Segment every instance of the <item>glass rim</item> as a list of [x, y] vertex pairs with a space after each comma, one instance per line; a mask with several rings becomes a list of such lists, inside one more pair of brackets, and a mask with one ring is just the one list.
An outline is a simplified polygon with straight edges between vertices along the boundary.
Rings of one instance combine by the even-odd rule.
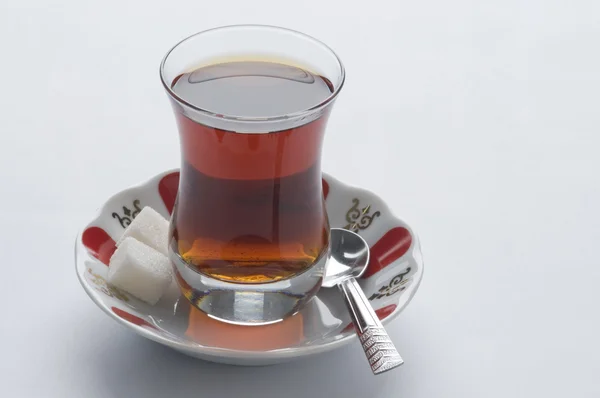
[[[272, 25], [250, 24], [234, 24], [207, 29], [193, 34], [184, 38], [171, 47], [161, 61], [159, 71], [161, 82], [170, 97], [178, 103], [193, 110], [209, 117], [234, 122], [260, 123], [281, 121], [300, 117], [322, 109], [329, 105], [338, 95], [345, 83], [345, 69], [341, 60], [337, 54], [327, 45], [321, 41], [309, 35], [295, 30]], [[332, 93], [325, 99], [309, 108], [285, 114], [266, 117], [253, 117], [228, 115], [214, 112], [197, 106], [185, 100], [179, 96], [172, 90], [171, 85], [167, 83], [165, 76], [165, 65], [169, 58], [172, 52], [185, 42], [189, 41], [197, 36], [216, 31], [233, 29], [234, 28], [255, 28], [291, 33], [302, 37], [325, 49], [333, 55], [339, 67], [339, 84], [333, 88]]]

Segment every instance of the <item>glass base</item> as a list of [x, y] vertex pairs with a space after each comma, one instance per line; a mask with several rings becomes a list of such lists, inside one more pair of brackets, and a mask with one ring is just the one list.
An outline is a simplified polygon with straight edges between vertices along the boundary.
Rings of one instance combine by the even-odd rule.
[[328, 257], [328, 250], [323, 254], [312, 267], [299, 274], [287, 279], [261, 284], [244, 284], [227, 282], [215, 279], [192, 268], [176, 253], [170, 250], [170, 257], [179, 285], [185, 297], [197, 308], [213, 318], [224, 322], [241, 325], [262, 325], [276, 323], [296, 313], [315, 295], [321, 286]]

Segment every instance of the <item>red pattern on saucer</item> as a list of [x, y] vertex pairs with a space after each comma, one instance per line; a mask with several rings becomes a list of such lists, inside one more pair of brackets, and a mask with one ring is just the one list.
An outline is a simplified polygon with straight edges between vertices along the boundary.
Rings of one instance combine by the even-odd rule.
[[136, 325], [141, 326], [146, 326], [151, 328], [156, 329], [156, 327], [150, 323], [145, 320], [141, 318], [116, 307], [111, 307], [112, 311], [121, 318], [126, 320]]
[[410, 247], [412, 242], [412, 238], [409, 231], [405, 228], [401, 227], [397, 227], [390, 230], [373, 245], [370, 247], [370, 260], [366, 270], [362, 277], [366, 279], [395, 261], [406, 253]]
[[98, 227], [89, 227], [82, 233], [82, 243], [92, 255], [103, 263], [108, 266], [111, 257], [117, 248], [114, 240], [102, 229]]
[[174, 172], [167, 175], [160, 180], [158, 187], [159, 193], [170, 215], [172, 212], [174, 207], [178, 189], [180, 173], [178, 172]]
[[325, 179], [323, 177], [322, 181], [323, 195], [324, 199], [327, 199], [327, 197], [329, 193], [329, 185]]

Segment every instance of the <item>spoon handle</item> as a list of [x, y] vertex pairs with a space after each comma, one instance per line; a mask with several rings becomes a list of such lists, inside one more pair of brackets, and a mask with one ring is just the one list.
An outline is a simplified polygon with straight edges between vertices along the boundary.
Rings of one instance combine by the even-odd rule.
[[361, 288], [355, 278], [350, 278], [340, 283], [338, 286], [344, 297], [358, 336], [366, 356], [373, 372], [376, 375], [392, 369], [403, 364], [403, 361], [396, 349]]

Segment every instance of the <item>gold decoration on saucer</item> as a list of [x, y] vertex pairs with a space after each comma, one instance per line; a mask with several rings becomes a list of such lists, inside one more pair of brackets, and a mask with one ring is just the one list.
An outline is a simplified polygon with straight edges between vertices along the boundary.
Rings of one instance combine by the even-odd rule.
[[127, 295], [117, 288], [107, 283], [105, 279], [101, 276], [95, 273], [88, 267], [89, 280], [96, 286], [96, 289], [100, 291], [109, 296], [125, 302], [129, 301]]
[[353, 205], [346, 214], [346, 220], [348, 223], [344, 228], [351, 231], [356, 233], [369, 227], [375, 218], [379, 217], [381, 215], [380, 211], [376, 211], [370, 216], [371, 205], [367, 205], [366, 207], [360, 208], [359, 205], [360, 202], [358, 198], [352, 199]]
[[394, 294], [402, 291], [406, 289], [407, 285], [411, 279], [409, 278], [404, 278], [411, 272], [411, 267], [408, 267], [405, 271], [397, 275], [386, 285], [380, 288], [378, 292], [376, 292], [371, 296], [369, 298], [370, 301], [383, 298], [388, 297]]
[[131, 224], [132, 220], [139, 214], [142, 209], [140, 205], [140, 199], [135, 199], [132, 204], [134, 211], [130, 210], [128, 207], [124, 206], [122, 207], [123, 211], [123, 216], [119, 215], [116, 211], [112, 213], [112, 217], [118, 220], [121, 226], [124, 228]]

